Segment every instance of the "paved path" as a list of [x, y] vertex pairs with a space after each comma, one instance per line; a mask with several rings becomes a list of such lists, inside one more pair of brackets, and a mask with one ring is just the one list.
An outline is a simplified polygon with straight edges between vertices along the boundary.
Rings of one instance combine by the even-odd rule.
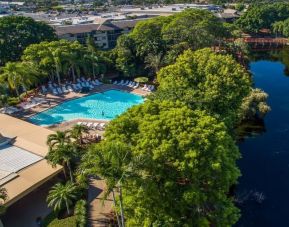
[[107, 199], [103, 200], [104, 192], [106, 185], [104, 180], [97, 179], [93, 178], [90, 178], [89, 182], [88, 201], [88, 218], [89, 226], [92, 227], [101, 227], [110, 226], [109, 223], [109, 219], [110, 213], [112, 209], [113, 203], [112, 196], [110, 195]]

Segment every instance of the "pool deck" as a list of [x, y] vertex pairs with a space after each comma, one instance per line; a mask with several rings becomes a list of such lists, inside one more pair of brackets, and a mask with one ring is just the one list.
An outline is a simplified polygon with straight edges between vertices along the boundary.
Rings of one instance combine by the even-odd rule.
[[[146, 96], [151, 93], [138, 88], [139, 89], [133, 89], [129, 87], [125, 86], [116, 85], [110, 84], [103, 84], [98, 86], [90, 92], [88, 93], [69, 92], [69, 93], [58, 96], [53, 95], [49, 93], [50, 94], [44, 95], [39, 95], [39, 97], [46, 98], [44, 99], [48, 102], [32, 108], [28, 110], [18, 112], [12, 115], [23, 120], [27, 120], [30, 117], [36, 114], [51, 108], [60, 104], [66, 101], [82, 97], [96, 93], [99, 93], [114, 89], [116, 90], [127, 91], [127, 92], [143, 96]], [[82, 121], [97, 122], [101, 123], [102, 122], [107, 122], [109, 121], [102, 120], [80, 119], [75, 119], [75, 120], [64, 122], [56, 125], [48, 126], [47, 128], [54, 130], [62, 130], [71, 128], [71, 126], [75, 124], [79, 121], [82, 120]], [[101, 132], [97, 132], [101, 135], [103, 133]]]

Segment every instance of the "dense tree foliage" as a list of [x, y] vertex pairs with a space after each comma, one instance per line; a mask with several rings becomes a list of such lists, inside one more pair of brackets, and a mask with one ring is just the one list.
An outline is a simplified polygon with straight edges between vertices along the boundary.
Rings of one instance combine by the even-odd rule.
[[175, 64], [170, 65], [161, 69], [157, 76], [158, 81], [160, 85], [157, 92], [153, 97], [157, 99], [161, 99], [180, 100], [187, 103], [192, 108], [197, 108], [206, 110], [210, 113], [220, 117], [228, 123], [228, 125], [234, 125], [237, 115], [236, 115], [244, 97], [248, 96], [251, 85], [250, 77], [244, 68], [235, 61], [231, 56], [218, 54], [208, 49], [205, 49], [194, 52], [190, 50], [184, 52], [184, 54], [179, 56]]
[[75, 81], [77, 77], [79, 77], [82, 72], [85, 75], [94, 76], [94, 77], [100, 74], [104, 69], [103, 64], [99, 56], [95, 53], [90, 50], [77, 42], [72, 42], [65, 40], [59, 40], [61, 41], [46, 42], [42, 42], [38, 44], [34, 44], [25, 49], [22, 59], [37, 64], [42, 71], [46, 72], [51, 80], [56, 79], [58, 83], [61, 83], [61, 79], [64, 77], [69, 78], [69, 80]]
[[11, 90], [15, 91], [16, 95], [19, 96], [20, 94], [20, 89], [22, 89], [22, 91], [26, 91], [32, 86], [36, 84], [41, 76], [45, 76], [38, 68], [38, 66], [30, 62], [28, 62], [22, 61], [24, 62], [8, 62], [0, 71], [0, 82], [5, 83], [9, 86]]
[[[219, 21], [211, 12], [203, 10], [190, 9], [174, 15], [166, 17], [158, 17], [139, 22], [131, 33], [122, 37], [118, 40], [116, 49], [114, 50], [116, 58], [116, 63], [120, 71], [125, 75], [132, 75], [136, 73], [141, 74], [145, 68], [150, 69], [151, 74], [155, 74], [162, 65], [167, 65], [173, 63], [179, 54], [188, 49], [194, 50], [205, 47], [211, 47], [211, 46], [219, 43], [222, 38], [230, 36], [229, 28]], [[153, 58], [152, 56], [158, 56]]]
[[[231, 186], [237, 179], [240, 173], [234, 162], [240, 156], [233, 140], [227, 133], [227, 129], [225, 125], [202, 111], [193, 111], [184, 104], [177, 102], [156, 102], [148, 101], [141, 105], [134, 107], [127, 112], [111, 122], [106, 131], [106, 140], [90, 149], [84, 160], [85, 166], [91, 166], [91, 172], [95, 174], [96, 167], [99, 173], [115, 176], [116, 180], [121, 179], [123, 194], [123, 202], [125, 218], [128, 226], [229, 226], [235, 223], [239, 216], [239, 212], [234, 206], [231, 199], [226, 194]], [[119, 152], [110, 152], [112, 144], [127, 148], [118, 150], [123, 151], [123, 155], [119, 156]], [[113, 157], [109, 159], [104, 159], [100, 162], [98, 157], [108, 154]], [[121, 164], [118, 168], [109, 168], [117, 163]], [[122, 160], [120, 163], [115, 160]]]
[[284, 2], [282, 3], [260, 4], [254, 5], [249, 8], [237, 21], [237, 25], [239, 25], [244, 31], [248, 32], [252, 32], [256, 33], [261, 29], [265, 28], [266, 29], [272, 29], [272, 25], [276, 22], [278, 21], [282, 21], [288, 18], [289, 16], [289, 3]]
[[280, 34], [286, 37], [289, 37], [289, 18], [283, 21], [278, 21], [273, 24], [273, 32], [277, 34]]
[[56, 36], [52, 27], [48, 25], [43, 22], [35, 22], [32, 18], [19, 16], [8, 16], [0, 18], [0, 65], [2, 65], [9, 61], [19, 60], [24, 49], [30, 45], [34, 43], [38, 43], [42, 41], [51, 41], [56, 39]]
[[257, 117], [263, 118], [271, 109], [266, 102], [269, 95], [260, 89], [252, 89], [249, 95], [246, 97], [244, 99], [241, 106], [240, 117], [243, 120], [248, 120], [253, 119]]

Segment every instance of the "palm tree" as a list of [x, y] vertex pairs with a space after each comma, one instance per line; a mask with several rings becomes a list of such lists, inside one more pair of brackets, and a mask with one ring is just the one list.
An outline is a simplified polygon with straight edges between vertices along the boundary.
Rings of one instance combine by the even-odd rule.
[[66, 61], [66, 67], [67, 69], [68, 67], [72, 74], [73, 82], [77, 81], [76, 80], [76, 75], [80, 76], [79, 75], [80, 73], [80, 69], [82, 66], [82, 61], [80, 60], [81, 58], [78, 52], [76, 51], [71, 51], [71, 52], [65, 55], [64, 58]]
[[84, 125], [74, 125], [70, 131], [70, 133], [71, 137], [75, 139], [77, 144], [81, 145], [83, 144], [83, 140], [82, 139], [83, 133], [88, 133], [89, 131], [88, 127], [87, 127]]
[[27, 91], [27, 87], [28, 89], [31, 85], [35, 85], [39, 80], [39, 78], [42, 74], [43, 75], [38, 69], [36, 65], [30, 62], [22, 62], [20, 66], [20, 68], [22, 71], [22, 75], [20, 79], [20, 82], [23, 88]]
[[1, 81], [3, 82], [7, 82], [10, 88], [14, 90], [15, 90], [17, 96], [19, 96], [20, 95], [19, 88], [21, 84], [23, 88], [26, 88], [37, 83], [40, 73], [36, 66], [33, 63], [29, 62], [9, 62], [2, 68], [3, 72], [0, 76]]
[[47, 154], [46, 158], [50, 164], [54, 167], [58, 164], [60, 164], [64, 167], [63, 170], [66, 177], [67, 178], [66, 172], [65, 168], [66, 169], [68, 170], [71, 182], [73, 182], [73, 175], [71, 165], [71, 161], [77, 156], [77, 152], [75, 147], [73, 145], [69, 144], [61, 144], [49, 150], [48, 154]]
[[151, 68], [155, 74], [159, 71], [162, 65], [163, 54], [161, 53], [160, 53], [156, 55], [150, 54], [145, 58], [145, 63], [147, 64], [146, 68]]
[[[112, 193], [114, 205], [117, 206], [119, 203], [121, 221], [116, 211], [117, 219], [118, 217], [119, 226], [125, 226], [124, 217], [124, 213], [122, 195], [122, 186], [123, 182], [127, 177], [131, 176], [132, 171], [131, 164], [131, 160], [130, 156], [129, 147], [125, 144], [118, 142], [110, 143], [112, 142], [108, 142], [104, 143], [97, 144], [93, 147], [91, 147], [88, 153], [84, 157], [83, 162], [81, 167], [84, 170], [85, 174], [89, 174], [102, 177], [106, 182], [107, 187], [106, 192], [104, 198], [106, 198], [111, 193]], [[119, 191], [119, 202], [116, 201], [115, 191], [116, 187]]]
[[55, 50], [51, 50], [51, 53], [54, 64], [56, 75], [58, 82], [59, 86], [61, 84], [60, 75], [60, 74], [62, 71], [62, 54], [63, 54], [61, 50], [59, 48]]
[[54, 134], [50, 134], [47, 139], [47, 144], [51, 149], [55, 147], [55, 146], [64, 145], [70, 143], [71, 141], [69, 133], [69, 131], [56, 131], [56, 133]]
[[53, 208], [54, 211], [59, 211], [65, 207], [66, 207], [67, 211], [67, 212], [70, 216], [70, 210], [69, 208], [76, 199], [77, 197], [77, 189], [76, 185], [69, 181], [65, 184], [58, 183], [53, 186], [49, 192], [47, 199], [48, 205], [49, 207]]

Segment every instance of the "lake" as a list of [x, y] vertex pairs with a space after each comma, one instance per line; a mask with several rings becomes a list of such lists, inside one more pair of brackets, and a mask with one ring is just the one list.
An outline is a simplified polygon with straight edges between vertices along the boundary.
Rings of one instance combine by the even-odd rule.
[[264, 120], [265, 132], [245, 139], [239, 146], [243, 157], [237, 162], [243, 175], [239, 179], [239, 184], [236, 191], [237, 196], [241, 202], [240, 206], [242, 214], [241, 218], [236, 226], [252, 226], [257, 227], [274, 226], [289, 226], [289, 78], [286, 74], [287, 70], [282, 62], [286, 62], [282, 56], [288, 53], [286, 50], [281, 57], [280, 53], [268, 56], [260, 60], [251, 61], [250, 68], [253, 74], [255, 88], [256, 87], [260, 88], [269, 94], [268, 102], [272, 109], [267, 115]]

